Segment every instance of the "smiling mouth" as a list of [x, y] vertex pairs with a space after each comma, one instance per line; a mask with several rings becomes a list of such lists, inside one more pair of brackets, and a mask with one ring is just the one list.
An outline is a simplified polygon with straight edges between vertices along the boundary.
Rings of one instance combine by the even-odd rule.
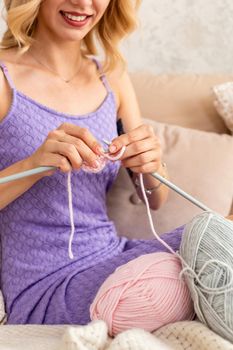
[[92, 16], [88, 15], [75, 15], [67, 12], [61, 11], [60, 12], [62, 15], [64, 17], [70, 20], [70, 21], [77, 22], [83, 22], [90, 17]]

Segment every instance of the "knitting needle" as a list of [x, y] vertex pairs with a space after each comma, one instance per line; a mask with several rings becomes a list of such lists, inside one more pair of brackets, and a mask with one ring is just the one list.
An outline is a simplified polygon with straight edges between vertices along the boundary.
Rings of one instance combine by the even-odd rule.
[[[173, 190], [197, 206], [205, 211], [213, 211], [196, 199], [184, 191], [174, 184], [155, 172], [155, 173], [150, 174], [154, 177], [161, 182], [165, 184], [165, 185]], [[36, 168], [32, 169], [22, 172], [11, 175], [1, 178], [0, 179], [0, 184], [2, 184], [6, 183], [26, 177], [37, 174], [47, 171], [56, 169], [56, 167], [50, 166], [43, 166]], [[104, 141], [108, 146], [112, 143], [103, 139], [103, 143]]]
[[160, 175], [157, 173], [156, 172], [149, 174], [151, 175], [164, 184], [188, 200], [198, 207], [204, 210], [205, 211], [211, 211], [212, 213], [212, 210], [210, 209], [202, 203], [187, 193], [177, 186]]
[[[212, 213], [212, 210], [210, 209], [205, 205], [187, 193], [171, 182], [166, 179], [157, 173], [155, 172], [150, 174], [151, 175], [164, 184], [168, 187], [170, 188], [186, 199], [188, 200], [198, 207], [204, 210], [205, 211], [211, 211]], [[106, 140], [104, 138], [103, 141], [104, 142], [108, 145], [109, 145], [112, 143]]]
[[[0, 179], [0, 184], [2, 184], [17, 180], [23, 178], [37, 174], [47, 171], [51, 170], [55, 170], [58, 168], [51, 166], [41, 166], [43, 167], [39, 167], [22, 172], [21, 172], [11, 175], [1, 178]], [[105, 143], [107, 142], [105, 141], [104, 141]], [[107, 152], [106, 149], [105, 152]]]
[[37, 174], [50, 170], [55, 170], [56, 168], [57, 167], [49, 166], [41, 166], [43, 167], [39, 167], [25, 171], [11, 175], [1, 178], [0, 179], [0, 184], [2, 184], [10, 182], [16, 180], [33, 175]]

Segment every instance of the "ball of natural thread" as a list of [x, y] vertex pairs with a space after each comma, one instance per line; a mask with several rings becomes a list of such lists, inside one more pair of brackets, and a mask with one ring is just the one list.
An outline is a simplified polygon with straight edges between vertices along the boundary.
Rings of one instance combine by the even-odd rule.
[[183, 271], [194, 302], [195, 311], [199, 319], [217, 333], [233, 343], [233, 222], [224, 218], [219, 215], [208, 212], [204, 212], [194, 218], [191, 222], [186, 225], [182, 238], [180, 249], [180, 253], [185, 262]]
[[178, 257], [170, 253], [159, 252], [141, 256], [116, 269], [114, 273], [107, 278], [100, 288], [90, 308], [91, 319], [102, 319], [107, 323], [109, 335], [114, 336], [123, 331], [132, 328], [141, 328], [150, 332], [155, 330], [162, 326], [172, 322], [191, 319], [193, 316], [193, 303], [187, 286], [183, 279], [179, 277], [182, 267]]

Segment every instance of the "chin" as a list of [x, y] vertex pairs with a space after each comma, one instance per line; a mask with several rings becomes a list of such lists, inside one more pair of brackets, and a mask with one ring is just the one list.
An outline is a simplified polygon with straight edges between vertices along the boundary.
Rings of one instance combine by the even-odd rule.
[[78, 42], [82, 41], [85, 37], [90, 31], [89, 29], [88, 31], [82, 32], [74, 32], [68, 33], [70, 32], [64, 33], [66, 32], [60, 33], [56, 33], [57, 38], [62, 42]]

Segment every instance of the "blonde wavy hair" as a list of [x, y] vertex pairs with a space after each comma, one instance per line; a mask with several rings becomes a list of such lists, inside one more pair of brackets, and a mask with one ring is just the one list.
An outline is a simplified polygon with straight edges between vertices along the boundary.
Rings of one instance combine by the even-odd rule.
[[[85, 55], [97, 55], [98, 53], [97, 47], [95, 43], [95, 37], [104, 50], [105, 56], [104, 71], [111, 71], [119, 62], [124, 66], [125, 62], [123, 57], [119, 50], [118, 46], [121, 40], [136, 29], [137, 23], [136, 12], [142, 0], [111, 0], [102, 18], [97, 24], [85, 37], [82, 44], [82, 53]], [[4, 0], [6, 11], [6, 17], [7, 29], [0, 44], [0, 49], [7, 49], [15, 47], [19, 48], [21, 53], [25, 52], [29, 49], [33, 42], [33, 35], [36, 27], [38, 14], [42, 0]]]

